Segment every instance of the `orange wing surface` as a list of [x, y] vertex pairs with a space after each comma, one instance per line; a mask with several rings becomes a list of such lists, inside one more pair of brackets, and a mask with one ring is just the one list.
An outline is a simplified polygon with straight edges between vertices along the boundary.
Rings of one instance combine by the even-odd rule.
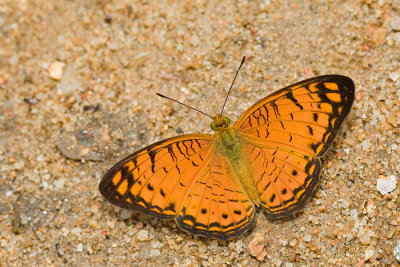
[[355, 89], [354, 84], [350, 78], [337, 75], [327, 75], [306, 80], [284, 88], [268, 96], [254, 105], [239, 118], [234, 127], [238, 129], [238, 134], [243, 141], [244, 154], [251, 167], [260, 197], [261, 203], [267, 215], [273, 218], [287, 216], [302, 208], [312, 194], [315, 187], [318, 183], [321, 166], [319, 158], [323, 155], [337, 134], [341, 125], [351, 108], [354, 98]]
[[144, 148], [128, 156], [119, 162], [106, 173], [99, 186], [101, 194], [112, 203], [120, 207], [138, 211], [163, 219], [174, 219], [176, 215], [197, 178], [203, 173], [210, 163], [214, 156], [215, 144], [215, 140], [212, 135], [200, 134], [194, 134], [180, 136], [164, 140]]
[[221, 240], [225, 240], [239, 235], [252, 227], [255, 221], [255, 206], [244, 192], [241, 186], [229, 168], [226, 158], [221, 154], [217, 154], [210, 165], [196, 181], [194, 186], [185, 201], [182, 208], [178, 214], [176, 220], [180, 228], [194, 234], [197, 234], [211, 238], [217, 238]]

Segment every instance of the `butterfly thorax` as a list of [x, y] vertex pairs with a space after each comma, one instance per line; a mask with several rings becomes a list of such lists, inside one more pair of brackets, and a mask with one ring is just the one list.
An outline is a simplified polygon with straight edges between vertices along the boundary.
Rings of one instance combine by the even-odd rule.
[[259, 200], [259, 195], [256, 187], [254, 183], [254, 178], [247, 163], [247, 161], [244, 156], [241, 139], [237, 135], [237, 130], [229, 124], [231, 122], [227, 117], [217, 116], [214, 120], [212, 124], [212, 128], [215, 132], [216, 139], [217, 143], [217, 153], [223, 154], [227, 160], [229, 168], [232, 173], [237, 178], [235, 182], [238, 182], [243, 189], [251, 200], [258, 206]]

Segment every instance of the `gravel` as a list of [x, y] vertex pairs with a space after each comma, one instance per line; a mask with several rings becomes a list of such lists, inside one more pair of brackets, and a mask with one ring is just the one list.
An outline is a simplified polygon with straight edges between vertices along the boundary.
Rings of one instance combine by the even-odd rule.
[[[399, 23], [400, 11], [398, 0], [364, 1], [237, 1], [233, 4], [229, 1], [91, 1], [2, 0], [0, 7], [0, 266], [77, 266], [153, 266], [257, 266], [296, 266], [324, 264], [330, 266], [399, 265], [400, 215], [400, 187], [396, 184], [400, 171], [400, 134]], [[233, 122], [249, 107], [273, 91], [298, 81], [318, 75], [335, 73], [351, 77], [357, 86], [355, 103], [337, 138], [322, 160], [321, 182], [317, 191], [300, 214], [284, 220], [269, 220], [260, 211], [253, 229], [237, 238], [223, 242], [192, 236], [179, 229], [173, 221], [163, 221], [134, 212], [122, 211], [105, 200], [98, 192], [98, 183], [106, 171], [122, 157], [158, 140], [184, 133], [211, 133], [209, 118], [156, 96], [157, 91], [213, 115], [219, 112], [235, 71], [243, 55], [247, 58], [227, 102], [225, 113]]]

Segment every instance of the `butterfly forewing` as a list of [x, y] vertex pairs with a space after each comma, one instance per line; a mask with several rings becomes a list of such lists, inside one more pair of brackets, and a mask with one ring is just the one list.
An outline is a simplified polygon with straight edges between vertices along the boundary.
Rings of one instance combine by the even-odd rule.
[[120, 207], [139, 211], [160, 218], [174, 218], [185, 198], [186, 194], [193, 185], [196, 178], [209, 164], [214, 150], [215, 139], [210, 135], [196, 134], [194, 135], [180, 136], [173, 138], [164, 140], [144, 148], [128, 156], [117, 164], [106, 173], [99, 186], [101, 194], [112, 203]]
[[332, 142], [338, 131], [342, 122], [350, 110], [354, 99], [354, 84], [350, 78], [344, 76], [334, 75], [326, 75], [303, 81], [282, 89], [274, 93], [257, 103], [242, 115], [234, 126], [239, 129], [240, 135], [245, 138], [252, 139], [258, 139], [265, 145], [298, 152], [306, 155], [315, 156], [321, 156], [327, 149]]
[[252, 169], [259, 193], [261, 203], [269, 217], [281, 217], [286, 216], [302, 208], [311, 195], [319, 179], [320, 167], [319, 157], [323, 155], [337, 134], [344, 119], [350, 111], [354, 98], [355, 86], [350, 78], [338, 75], [326, 75], [303, 81], [282, 89], [268, 96], [253, 106], [240, 117], [235, 126], [238, 130], [238, 134], [243, 141], [244, 154]]

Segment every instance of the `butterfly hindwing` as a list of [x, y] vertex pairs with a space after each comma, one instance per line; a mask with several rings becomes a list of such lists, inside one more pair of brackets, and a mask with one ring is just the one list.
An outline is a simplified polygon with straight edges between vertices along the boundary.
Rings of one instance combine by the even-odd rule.
[[238, 134], [243, 140], [244, 153], [252, 169], [262, 205], [267, 215], [273, 218], [287, 216], [302, 208], [313, 192], [315, 187], [318, 183], [321, 166], [319, 158], [323, 155], [337, 134], [341, 125], [351, 108], [354, 98], [355, 89], [354, 84], [350, 78], [338, 75], [327, 75], [306, 80], [284, 88], [268, 96], [254, 105], [239, 118], [234, 127], [238, 128]]
[[271, 218], [285, 217], [297, 211], [302, 209], [306, 201], [312, 194], [319, 181], [319, 175], [321, 168], [320, 160], [318, 158], [300, 154], [293, 151], [287, 151], [277, 148], [265, 147], [262, 143], [256, 144], [245, 143], [243, 146], [247, 161], [255, 179], [255, 185], [259, 193], [260, 203], [262, 205], [267, 216]]
[[225, 240], [239, 235], [252, 227], [255, 221], [255, 206], [245, 193], [228, 166], [227, 160], [220, 154], [216, 154], [215, 158], [196, 181], [177, 216], [176, 220], [180, 228], [193, 234], [197, 234], [211, 238], [217, 238], [221, 240]]
[[112, 203], [120, 207], [138, 211], [160, 218], [167, 219], [171, 219], [175, 217], [185, 197], [185, 192], [188, 192], [193, 185], [196, 178], [208, 164], [211, 159], [211, 154], [214, 150], [215, 139], [211, 135], [199, 134], [192, 134], [166, 139], [144, 148], [126, 157], [109, 170], [105, 175], [99, 185], [100, 191], [103, 196]]

